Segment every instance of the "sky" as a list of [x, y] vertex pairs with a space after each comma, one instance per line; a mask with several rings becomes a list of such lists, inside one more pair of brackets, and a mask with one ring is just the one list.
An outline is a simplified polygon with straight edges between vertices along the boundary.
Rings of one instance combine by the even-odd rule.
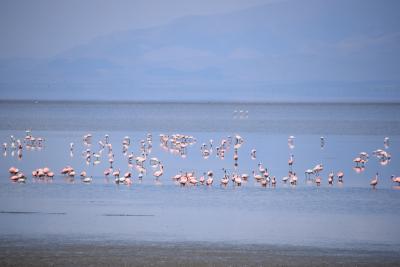
[[0, 58], [18, 57], [23, 58], [44, 58], [55, 55], [77, 45], [83, 44], [98, 36], [119, 31], [151, 27], [164, 24], [178, 18], [193, 15], [202, 15], [224, 13], [272, 2], [276, 2], [278, 0], [206, 0], [202, 1], [186, 0], [170, 0], [166, 1], [160, 0], [87, 0], [83, 1], [79, 0], [0, 0], [0, 35], [2, 40], [0, 44]]
[[400, 101], [400, 0], [236, 0], [198, 1], [173, 0], [169, 1], [153, 0], [146, 1], [66, 0], [11, 1], [0, 0], [0, 99], [99, 100], [126, 100], [253, 101]]

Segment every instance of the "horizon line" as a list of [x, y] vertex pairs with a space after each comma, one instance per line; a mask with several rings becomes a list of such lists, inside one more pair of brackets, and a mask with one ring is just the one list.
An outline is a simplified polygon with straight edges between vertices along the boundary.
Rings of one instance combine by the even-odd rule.
[[308, 100], [269, 100], [271, 101], [263, 100], [257, 101], [249, 100], [245, 100], [241, 101], [237, 100], [103, 100], [81, 99], [77, 100], [69, 99], [47, 99], [43, 100], [33, 99], [0, 99], [0, 103], [14, 102], [27, 103], [31, 102], [35, 104], [44, 103], [83, 103], [96, 104], [104, 103], [127, 104], [226, 104], [249, 105], [255, 105], [282, 104], [280, 105], [289, 104], [348, 104], [361, 105], [376, 104], [380, 105], [387, 104], [397, 105], [400, 104], [400, 100], [385, 100], [383, 99], [372, 101], [369, 99], [361, 99], [357, 101], [353, 99], [345, 100], [316, 100], [312, 101]]

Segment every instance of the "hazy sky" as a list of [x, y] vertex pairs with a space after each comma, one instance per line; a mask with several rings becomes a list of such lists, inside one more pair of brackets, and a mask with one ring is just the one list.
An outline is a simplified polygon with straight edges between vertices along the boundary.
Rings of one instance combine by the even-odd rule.
[[276, 0], [203, 0], [199, 1], [191, 0], [112, 0], [20, 0], [0, 0], [0, 57], [4, 58], [13, 57], [45, 57], [52, 56], [64, 50], [86, 42], [97, 36], [106, 34], [116, 31], [149, 27], [163, 24], [179, 17], [190, 15], [200, 15], [224, 13], [271, 2], [276, 2]]
[[400, 0], [206, 0], [202, 1], [172, 0], [113, 1], [107, 0], [0, 0], [0, 99], [84, 99], [175, 100], [179, 99], [198, 100], [264, 100], [279, 99], [296, 101], [302, 98], [309, 100], [311, 94], [317, 99], [380, 99], [400, 101]]

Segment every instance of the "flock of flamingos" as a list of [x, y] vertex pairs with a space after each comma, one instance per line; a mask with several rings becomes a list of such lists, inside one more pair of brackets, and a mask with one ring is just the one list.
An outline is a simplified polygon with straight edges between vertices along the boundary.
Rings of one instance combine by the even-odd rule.
[[[122, 175], [120, 169], [113, 168], [114, 158], [114, 151], [108, 134], [98, 142], [99, 148], [95, 152], [91, 134], [85, 134], [83, 138], [84, 149], [82, 156], [87, 165], [98, 165], [101, 161], [103, 153], [107, 153], [107, 158], [109, 165], [103, 172], [105, 177], [114, 176], [115, 183], [129, 185], [133, 183], [133, 175], [131, 170], [137, 171], [137, 180], [142, 180], [147, 171], [145, 167], [148, 161], [157, 184], [164, 173], [164, 164], [154, 156], [149, 158], [153, 144], [153, 138], [151, 134], [147, 134], [146, 138], [140, 141], [140, 154], [135, 156], [132, 152], [128, 151], [132, 140], [127, 136], [122, 139], [122, 152], [127, 161], [128, 171]], [[201, 145], [200, 152], [203, 158], [207, 159], [215, 153], [217, 157], [223, 159], [229, 150], [233, 150], [234, 165], [231, 172], [223, 167], [223, 175], [219, 180], [220, 185], [225, 186], [231, 183], [235, 186], [240, 186], [250, 178], [250, 174], [238, 172], [238, 151], [244, 142], [242, 136], [236, 135], [222, 140], [215, 146], [213, 140]], [[196, 143], [196, 139], [192, 136], [177, 134], [170, 135], [160, 134], [160, 146], [164, 150], [182, 157], [186, 157], [188, 147]], [[41, 148], [45, 142], [44, 138], [33, 136], [30, 130], [26, 130], [26, 135], [22, 141], [11, 135], [9, 143], [3, 143], [3, 153], [7, 156], [7, 150], [11, 151], [12, 155], [16, 153], [21, 160], [23, 149]], [[190, 185], [201, 185], [212, 186], [214, 182], [214, 172], [210, 170], [197, 177], [194, 171], [188, 172], [181, 171], [172, 178], [176, 184], [183, 186]], [[275, 187], [278, 181], [276, 177], [270, 174], [260, 161], [257, 169], [252, 172], [252, 176], [258, 184], [264, 187], [270, 186]], [[306, 180], [319, 186], [323, 180], [321, 173], [324, 168], [323, 164], [319, 164], [312, 168], [305, 170]], [[293, 170], [295, 159], [291, 153], [288, 160], [288, 175], [281, 179], [282, 183], [288, 183], [294, 186], [298, 183], [298, 176]], [[34, 169], [31, 174], [34, 179], [52, 179], [56, 174], [48, 167]], [[355, 165], [353, 169], [357, 172], [362, 172], [369, 159], [369, 153], [362, 152], [352, 160]], [[10, 181], [22, 183], [26, 182], [27, 176], [17, 167], [9, 167]], [[372, 153], [379, 161], [381, 165], [387, 165], [392, 157], [386, 150], [378, 149]], [[343, 183], [344, 174], [342, 170], [336, 173], [329, 172], [327, 179], [328, 184], [333, 185], [336, 176], [338, 184]], [[59, 174], [73, 180], [78, 174], [72, 166], [65, 166]], [[84, 170], [79, 173], [82, 183], [91, 183], [94, 179]], [[369, 182], [374, 189], [378, 183], [378, 172]], [[290, 149], [294, 148], [295, 136], [289, 136], [288, 145]], [[400, 176], [391, 175], [391, 180], [400, 185]], [[249, 156], [256, 161], [256, 149], [252, 149]], [[74, 143], [70, 143], [70, 156], [74, 156]], [[389, 148], [389, 138], [385, 137], [384, 142], [385, 149]], [[321, 147], [325, 145], [325, 138], [320, 137]]]

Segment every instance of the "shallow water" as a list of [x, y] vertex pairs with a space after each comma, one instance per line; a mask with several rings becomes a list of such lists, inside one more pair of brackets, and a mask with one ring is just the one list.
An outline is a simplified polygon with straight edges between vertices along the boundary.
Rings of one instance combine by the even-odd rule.
[[[390, 181], [390, 174], [400, 175], [398, 152], [400, 148], [400, 104], [234, 104], [126, 103], [0, 102], [0, 140], [7, 143], [11, 134], [19, 138], [24, 138], [26, 128], [31, 128], [33, 135], [46, 137], [43, 149], [24, 150], [20, 160], [8, 150], [1, 158], [0, 201], [0, 234], [4, 239], [11, 236], [50, 238], [66, 236], [70, 238], [123, 241], [187, 241], [264, 244], [315, 245], [324, 247], [397, 248], [400, 244], [400, 229], [396, 227], [399, 220], [400, 189]], [[153, 147], [150, 157], [156, 156], [164, 163], [165, 171], [160, 184], [156, 185], [151, 168], [147, 162], [147, 174], [140, 183], [135, 172], [133, 186], [116, 185], [111, 178], [105, 179], [102, 173], [108, 165], [105, 151], [99, 165], [86, 165], [81, 153], [86, 148], [82, 143], [82, 136], [89, 132], [93, 134], [93, 152], [98, 149], [97, 143], [107, 132], [114, 147], [115, 161], [114, 167], [124, 172], [128, 170], [127, 160], [122, 153], [122, 138], [128, 134], [134, 142], [128, 150], [139, 155], [139, 142], [150, 131], [153, 135]], [[200, 145], [212, 138], [215, 144], [233, 134], [240, 134], [245, 141], [239, 152], [239, 171], [250, 174], [261, 161], [278, 180], [277, 188], [261, 188], [252, 178], [240, 187], [219, 187], [219, 181], [223, 174], [222, 168], [233, 169], [233, 154], [231, 149], [222, 161], [213, 154], [208, 160], [201, 157]], [[171, 134], [177, 132], [195, 136], [198, 142], [189, 148], [186, 159], [159, 148], [158, 134], [162, 133]], [[49, 166], [57, 175], [51, 182], [35, 181], [30, 176], [26, 184], [11, 183], [7, 171], [10, 166], [16, 166], [29, 175], [34, 168]], [[214, 170], [214, 186], [179, 187], [170, 179], [181, 170], [188, 171], [194, 170], [198, 176], [208, 170]], [[95, 178], [92, 184], [83, 184], [77, 176], [73, 182], [57, 173], [68, 163], [78, 171], [85, 170]], [[303, 172], [319, 163], [324, 163], [323, 180], [321, 187], [306, 182]], [[295, 155], [294, 169], [299, 175], [299, 184], [295, 187], [283, 184], [280, 179], [288, 172], [287, 161], [291, 153]], [[373, 149], [383, 148], [384, 136], [390, 137], [389, 151], [393, 156], [388, 165], [382, 166], [372, 154]], [[371, 155], [365, 169], [360, 175], [354, 171], [352, 159], [364, 150]], [[328, 172], [344, 170], [344, 184], [327, 185]], [[369, 182], [377, 171], [381, 178], [376, 190], [370, 189]], [[287, 137], [292, 134], [296, 136], [293, 149], [288, 148]], [[250, 151], [257, 148], [257, 160], [250, 159]], [[70, 155], [69, 142], [75, 142], [74, 156]], [[320, 146], [320, 135], [325, 136], [325, 147]]]

